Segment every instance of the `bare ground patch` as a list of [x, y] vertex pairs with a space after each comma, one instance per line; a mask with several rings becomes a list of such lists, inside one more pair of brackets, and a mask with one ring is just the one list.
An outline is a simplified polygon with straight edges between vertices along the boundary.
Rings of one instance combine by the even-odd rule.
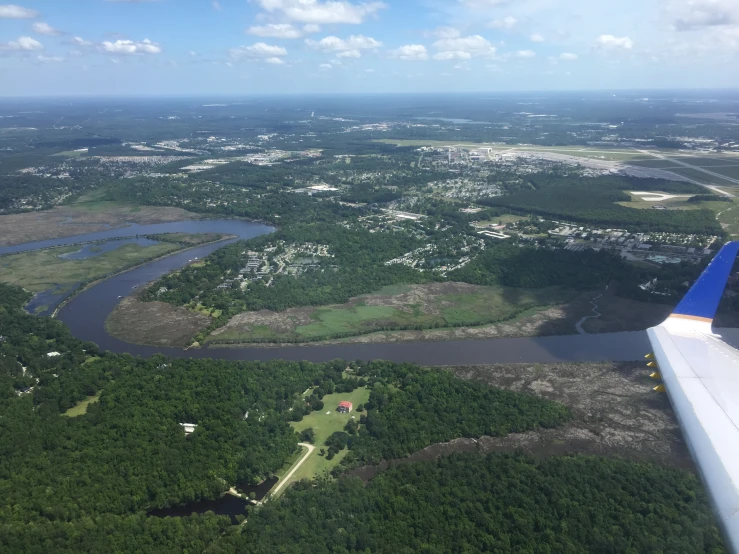
[[[460, 378], [482, 382], [497, 387], [531, 394], [563, 403], [572, 410], [573, 420], [560, 428], [532, 431], [501, 437], [461, 438], [449, 442], [432, 445], [402, 460], [390, 462], [429, 460], [456, 452], [478, 452], [482, 453], [522, 450], [537, 456], [580, 453], [596, 455], [613, 455], [643, 461], [649, 461], [689, 470], [694, 467], [668, 399], [666, 395], [651, 391], [654, 383], [643, 364], [633, 363], [560, 363], [556, 364], [503, 364], [484, 366], [446, 367]], [[373, 477], [385, 465], [360, 468], [352, 472], [366, 479]]]
[[181, 307], [176, 307], [163, 302], [142, 302], [135, 295], [123, 299], [119, 305], [112, 311], [106, 321], [106, 329], [110, 335], [130, 343], [158, 346], [166, 346], [183, 347], [191, 344], [193, 337], [208, 326], [211, 320], [209, 316], [191, 311]]
[[196, 219], [200, 216], [179, 208], [169, 207], [155, 207], [128, 205], [111, 202], [103, 202], [94, 204], [94, 209], [86, 209], [84, 204], [56, 207], [48, 211], [0, 216], [0, 246], [5, 246], [99, 232], [107, 229], [122, 227], [129, 223], [146, 224], [162, 223]]

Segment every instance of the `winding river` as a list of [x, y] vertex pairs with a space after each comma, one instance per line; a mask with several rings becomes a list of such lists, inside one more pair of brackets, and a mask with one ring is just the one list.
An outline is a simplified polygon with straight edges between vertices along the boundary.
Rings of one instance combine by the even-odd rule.
[[[460, 341], [373, 344], [333, 344], [329, 345], [258, 347], [240, 348], [236, 347], [195, 349], [163, 348], [130, 344], [109, 335], [105, 329], [105, 320], [118, 303], [120, 297], [128, 296], [136, 288], [182, 266], [195, 257], [201, 258], [228, 243], [220, 242], [194, 248], [159, 259], [106, 280], [77, 295], [59, 311], [58, 316], [79, 339], [96, 342], [102, 349], [146, 357], [158, 353], [180, 358], [216, 358], [232, 360], [265, 360], [280, 359], [319, 362], [338, 358], [367, 360], [382, 359], [400, 362], [413, 362], [425, 365], [456, 365], [523, 362], [540, 363], [564, 361], [583, 362], [640, 360], [651, 349], [645, 332], [633, 332], [598, 334], [577, 334], [560, 336], [488, 339]], [[146, 225], [135, 225], [84, 235], [0, 248], [0, 254], [89, 241], [136, 235], [175, 232], [228, 234], [247, 239], [271, 232], [272, 228], [262, 224], [238, 220], [198, 220], [193, 221]], [[727, 330], [729, 340], [737, 334]]]

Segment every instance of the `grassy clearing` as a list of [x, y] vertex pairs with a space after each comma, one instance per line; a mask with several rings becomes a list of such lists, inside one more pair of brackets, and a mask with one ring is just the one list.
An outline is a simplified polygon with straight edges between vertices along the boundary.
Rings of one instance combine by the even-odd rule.
[[68, 410], [62, 415], [68, 417], [77, 417], [83, 415], [87, 413], [88, 406], [92, 403], [98, 402], [102, 391], [98, 391], [95, 395], [89, 396], [86, 399], [79, 402], [73, 407]]
[[[648, 201], [642, 200], [642, 196], [629, 193], [632, 201], [616, 202], [616, 204], [629, 208], [638, 209], [651, 209], [655, 205], [662, 205], [670, 209], [677, 209], [686, 210], [706, 208], [705, 202], [688, 202], [689, 195], [681, 195], [677, 198], [671, 198], [663, 200]], [[655, 195], [663, 194], [656, 191]]]
[[195, 307], [191, 308], [194, 311], [202, 314], [207, 315], [213, 318], [216, 318], [220, 316], [223, 311], [215, 308], [208, 308], [199, 303]]
[[573, 298], [574, 292], [557, 287], [542, 289], [518, 289], [500, 286], [485, 287], [455, 283], [434, 283], [436, 284], [386, 287], [372, 294], [358, 297], [345, 304], [308, 308], [290, 309], [283, 312], [253, 312], [236, 316], [225, 326], [210, 336], [209, 340], [249, 342], [269, 341], [280, 342], [302, 342], [361, 335], [381, 330], [444, 328], [458, 326], [472, 326], [511, 320], [523, 312], [532, 313], [549, 306], [566, 303]]
[[63, 151], [52, 155], [52, 157], [79, 157], [86, 153], [87, 152], [81, 151], [73, 151], [69, 150], [71, 151]]
[[490, 220], [475, 222], [475, 225], [480, 226], [497, 225], [502, 224], [517, 223], [518, 221], [525, 220], [529, 219], [528, 216], [524, 216], [509, 214], [504, 214], [492, 220]]
[[178, 245], [163, 243], [145, 247], [135, 244], [125, 244], [113, 250], [94, 257], [81, 260], [62, 259], [58, 256], [80, 250], [80, 246], [71, 246], [27, 252], [0, 257], [0, 281], [23, 287], [33, 293], [51, 289], [58, 285], [86, 282], [120, 270], [147, 259], [163, 255], [179, 249]]
[[[345, 425], [354, 416], [358, 422], [360, 414], [355, 409], [368, 401], [370, 392], [368, 388], [362, 387], [348, 393], [337, 393], [324, 396], [323, 400], [325, 407], [319, 412], [313, 412], [307, 416], [300, 422], [291, 423], [294, 429], [299, 433], [308, 428], [313, 428], [315, 435], [315, 444], [316, 448], [292, 477], [291, 481], [297, 481], [303, 479], [312, 479], [329, 471], [339, 464], [348, 451], [347, 449], [340, 451], [331, 461], [320, 455], [320, 451], [328, 437], [335, 432], [344, 430]], [[354, 404], [354, 410], [348, 414], [337, 413], [336, 408], [339, 402], [346, 400]], [[304, 450], [294, 458], [290, 460], [278, 475], [286, 473], [296, 460], [303, 456]], [[286, 485], [280, 492], [288, 489]]]
[[718, 211], [717, 219], [728, 233], [734, 236], [739, 236], [739, 203], [735, 202], [731, 204], [726, 204]]

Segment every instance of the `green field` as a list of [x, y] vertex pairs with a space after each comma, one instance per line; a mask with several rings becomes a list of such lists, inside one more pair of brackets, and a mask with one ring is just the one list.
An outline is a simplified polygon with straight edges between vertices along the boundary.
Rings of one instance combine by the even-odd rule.
[[77, 417], [83, 415], [87, 413], [88, 406], [92, 403], [98, 402], [102, 391], [100, 391], [94, 395], [88, 396], [86, 399], [79, 402], [73, 407], [68, 409], [63, 415], [67, 417]]
[[507, 321], [548, 306], [564, 303], [572, 299], [574, 292], [558, 287], [540, 289], [521, 289], [499, 286], [486, 287], [451, 283], [438, 283], [431, 285], [396, 286], [386, 287], [375, 293], [358, 297], [345, 304], [308, 308], [291, 309], [278, 313], [252, 313], [250, 323], [245, 325], [238, 323], [238, 317], [209, 337], [209, 340], [251, 342], [267, 341], [282, 342], [304, 342], [359, 335], [381, 330], [441, 328], [459, 326], [472, 326]]
[[[350, 393], [337, 393], [324, 396], [324, 409], [319, 412], [313, 412], [299, 422], [290, 423], [298, 433], [310, 427], [315, 431], [315, 450], [306, 460], [291, 478], [291, 483], [303, 479], [312, 479], [329, 471], [339, 464], [348, 451], [347, 449], [340, 451], [333, 459], [329, 460], [320, 455], [320, 451], [328, 437], [335, 432], [342, 431], [347, 423], [354, 416], [358, 422], [360, 414], [356, 410], [357, 406], [368, 402], [370, 391], [365, 387], [361, 387]], [[354, 409], [350, 414], [339, 414], [335, 410], [339, 402], [345, 400], [353, 403]], [[305, 452], [301, 450], [285, 467], [281, 473], [286, 473], [296, 460], [300, 459]], [[279, 493], [285, 492], [289, 485], [285, 485]]]
[[133, 244], [125, 244], [113, 250], [94, 257], [82, 260], [62, 259], [60, 255], [76, 252], [80, 249], [79, 245], [48, 249], [9, 255], [0, 257], [0, 281], [22, 287], [32, 292], [39, 292], [51, 289], [57, 286], [89, 281], [110, 274], [148, 259], [166, 254], [179, 249], [177, 245], [169, 243], [162, 243], [146, 247]]
[[130, 213], [136, 213], [142, 211], [142, 206], [140, 206], [123, 202], [113, 201], [95, 200], [91, 199], [89, 200], [81, 200], [70, 205], [68, 208], [82, 212], [91, 213], [101, 213], [116, 210], [126, 209]]
[[676, 167], [681, 167], [670, 160], [655, 158], [650, 158], [652, 159], [634, 160], [629, 161], [629, 165], [632, 165], [642, 167], [664, 169], [670, 169]]
[[[697, 169], [682, 167], [669, 168], [669, 171], [692, 179], [700, 183], [720, 186], [723, 188], [729, 188], [734, 194], [735, 190], [731, 190], [739, 188], [737, 184], [719, 177], [707, 174]], [[709, 170], [714, 172], [719, 173], [718, 168]]]

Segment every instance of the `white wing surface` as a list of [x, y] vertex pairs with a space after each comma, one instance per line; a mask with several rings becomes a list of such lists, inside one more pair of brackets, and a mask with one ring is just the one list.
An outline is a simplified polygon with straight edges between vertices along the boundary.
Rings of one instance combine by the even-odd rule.
[[711, 324], [739, 248], [739, 242], [732, 242], [725, 245], [674, 311], [665, 322], [648, 330], [659, 372], [693, 458], [707, 488], [724, 533], [727, 545], [734, 553], [739, 553], [739, 351], [726, 344], [719, 336], [712, 333]]

